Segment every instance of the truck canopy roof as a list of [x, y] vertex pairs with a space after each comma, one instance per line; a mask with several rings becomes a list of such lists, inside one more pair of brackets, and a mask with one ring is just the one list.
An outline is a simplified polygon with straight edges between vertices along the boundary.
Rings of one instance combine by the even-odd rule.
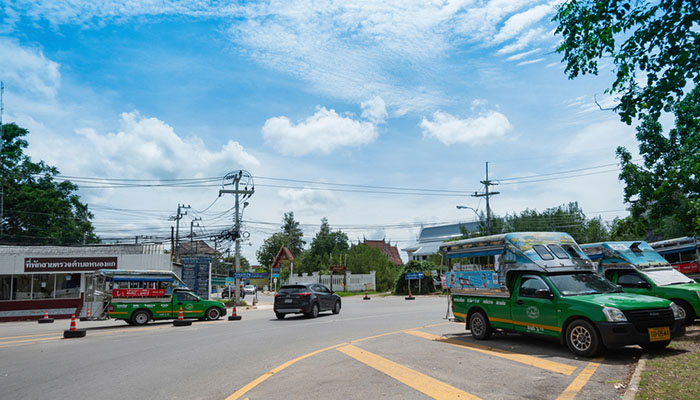
[[534, 270], [545, 272], [572, 270], [592, 270], [592, 264], [569, 234], [561, 232], [514, 232], [442, 243], [441, 250], [448, 259], [457, 258], [507, 254], [505, 250], [511, 250], [510, 254], [503, 257], [502, 266], [504, 270]]
[[612, 267], [618, 264], [621, 266], [633, 266], [644, 269], [649, 268], [670, 267], [669, 263], [662, 257], [647, 243], [643, 241], [611, 241], [607, 242], [594, 243], [581, 245], [582, 250], [593, 260], [600, 260], [604, 259], [607, 266]]

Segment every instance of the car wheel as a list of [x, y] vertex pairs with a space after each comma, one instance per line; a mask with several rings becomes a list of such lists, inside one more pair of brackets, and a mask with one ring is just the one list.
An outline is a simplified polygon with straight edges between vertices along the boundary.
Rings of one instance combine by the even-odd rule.
[[485, 315], [482, 311], [475, 311], [469, 319], [469, 329], [471, 332], [473, 337], [478, 340], [485, 340], [489, 338], [493, 332], [489, 322]]
[[147, 311], [143, 310], [139, 310], [135, 312], [134, 312], [131, 317], [131, 321], [133, 325], [141, 326], [147, 324], [151, 318], [150, 313]]
[[670, 342], [670, 340], [666, 341], [654, 342], [651, 342], [646, 344], [642, 344], [641, 347], [645, 350], [649, 352], [657, 351], [662, 350], [667, 347]]
[[341, 308], [341, 304], [340, 300], [336, 300], [334, 307], [332, 311], [333, 314], [337, 314], [339, 313]]
[[685, 326], [691, 325], [694, 321], [696, 316], [694, 310], [691, 305], [686, 302], [682, 300], [673, 300], [677, 305], [677, 306], [681, 308], [682, 312], [684, 312], [685, 322]]
[[207, 320], [218, 320], [221, 316], [221, 312], [219, 308], [215, 307], [212, 307], [207, 310], [205, 314]]
[[285, 318], [286, 314], [284, 313], [278, 313], [276, 312], [275, 314], [277, 319], [280, 319], [281, 320]]
[[318, 303], [313, 303], [311, 311], [309, 313], [305, 314], [308, 318], [315, 318], [318, 316], [319, 312], [319, 307]]
[[588, 357], [592, 357], [599, 353], [602, 347], [600, 336], [594, 326], [586, 320], [579, 319], [572, 322], [567, 328], [565, 341], [570, 350], [577, 356]]

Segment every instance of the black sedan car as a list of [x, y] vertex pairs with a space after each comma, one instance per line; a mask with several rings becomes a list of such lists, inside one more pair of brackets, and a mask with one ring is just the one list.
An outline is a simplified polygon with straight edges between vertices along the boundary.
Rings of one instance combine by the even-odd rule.
[[316, 283], [309, 283], [305, 284], [284, 285], [275, 296], [274, 305], [274, 311], [277, 318], [282, 319], [288, 314], [298, 314], [303, 313], [306, 317], [315, 318], [322, 311], [332, 311], [333, 314], [339, 314], [341, 307], [341, 297], [322, 284]]

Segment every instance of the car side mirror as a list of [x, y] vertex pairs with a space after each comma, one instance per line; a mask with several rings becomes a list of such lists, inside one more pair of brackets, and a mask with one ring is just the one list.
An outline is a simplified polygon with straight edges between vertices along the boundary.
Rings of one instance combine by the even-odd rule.
[[535, 291], [535, 297], [538, 298], [545, 299], [549, 299], [553, 298], [553, 295], [549, 290], [545, 289], [539, 289]]
[[651, 285], [647, 282], [640, 282], [638, 286], [639, 288], [650, 289], [651, 287]]

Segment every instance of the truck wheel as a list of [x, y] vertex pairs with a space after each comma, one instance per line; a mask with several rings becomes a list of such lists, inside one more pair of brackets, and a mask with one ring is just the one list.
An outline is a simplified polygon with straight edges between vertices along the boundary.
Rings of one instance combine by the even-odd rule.
[[602, 347], [600, 336], [592, 324], [585, 320], [580, 319], [574, 321], [567, 326], [565, 339], [568, 347], [576, 356], [592, 357], [599, 353]]
[[640, 345], [643, 349], [649, 352], [657, 351], [662, 350], [667, 347], [670, 342], [670, 340], [667, 341], [655, 342]]
[[151, 318], [151, 317], [148, 311], [143, 310], [139, 310], [135, 312], [134, 312], [131, 317], [131, 321], [133, 325], [141, 326], [147, 324]]
[[694, 310], [691, 305], [686, 302], [682, 300], [673, 300], [673, 302], [677, 304], [677, 306], [681, 308], [685, 314], [685, 324], [686, 326], [691, 325], [694, 321], [696, 316]]
[[205, 314], [207, 320], [218, 320], [221, 316], [221, 312], [219, 308], [215, 307], [212, 307], [207, 310]]
[[482, 311], [476, 311], [470, 316], [469, 321], [468, 327], [471, 332], [473, 337], [478, 340], [486, 340], [492, 335], [493, 331], [488, 320], [485, 315]]

